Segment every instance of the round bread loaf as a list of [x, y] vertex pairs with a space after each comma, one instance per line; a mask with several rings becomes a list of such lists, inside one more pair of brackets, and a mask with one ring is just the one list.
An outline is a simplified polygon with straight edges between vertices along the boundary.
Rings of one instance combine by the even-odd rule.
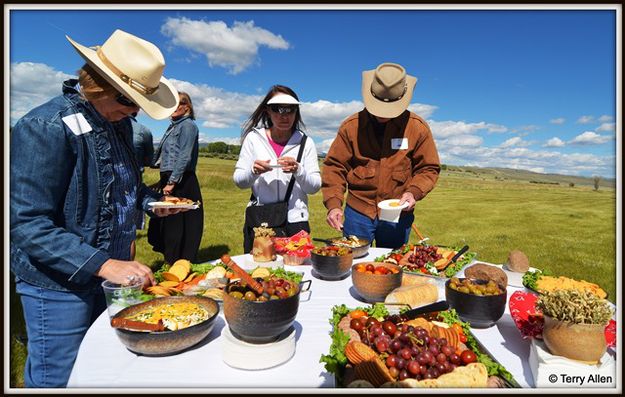
[[499, 285], [504, 288], [507, 286], [508, 280], [507, 276], [504, 271], [499, 268], [498, 267], [482, 263], [477, 263], [465, 269], [464, 273], [466, 278], [471, 278], [485, 280], [492, 280]]
[[520, 250], [514, 250], [509, 253], [508, 258], [506, 265], [508, 269], [514, 272], [523, 273], [527, 272], [530, 266], [528, 257]]

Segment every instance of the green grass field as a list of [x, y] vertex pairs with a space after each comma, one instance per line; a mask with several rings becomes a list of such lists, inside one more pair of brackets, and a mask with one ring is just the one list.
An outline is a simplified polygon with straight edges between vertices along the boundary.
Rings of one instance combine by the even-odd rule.
[[[479, 260], [495, 263], [504, 263], [510, 250], [519, 249], [529, 257], [531, 266], [549, 270], [554, 274], [597, 283], [608, 292], [610, 301], [615, 302], [616, 294], [616, 194], [614, 189], [602, 187], [596, 191], [589, 185], [558, 185], [536, 184], [521, 180], [507, 180], [476, 172], [460, 172], [456, 170], [442, 172], [437, 187], [415, 208], [415, 224], [431, 243], [442, 245], [469, 245], [471, 250], [477, 252]], [[202, 262], [215, 259], [227, 252], [233, 255], [242, 254], [244, 210], [251, 191], [238, 189], [231, 180], [235, 161], [206, 158], [199, 158], [198, 171], [204, 202], [204, 230], [198, 261]], [[25, 334], [19, 301], [12, 290], [11, 297], [11, 387], [22, 386], [25, 348], [17, 339]], [[315, 237], [328, 238], [338, 234], [325, 223], [325, 210], [320, 192], [309, 197], [312, 233]], [[146, 230], [138, 231], [137, 260], [159, 269], [163, 262], [161, 254], [153, 252], [147, 241]], [[146, 170], [145, 182], [150, 185], [158, 180], [158, 170]], [[417, 241], [416, 236], [412, 235], [411, 242]]]

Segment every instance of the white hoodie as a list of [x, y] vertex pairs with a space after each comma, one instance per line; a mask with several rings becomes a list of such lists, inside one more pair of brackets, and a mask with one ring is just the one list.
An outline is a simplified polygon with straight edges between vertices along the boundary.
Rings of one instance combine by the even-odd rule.
[[[295, 175], [295, 181], [288, 207], [288, 223], [308, 221], [309, 219], [307, 194], [313, 194], [320, 190], [321, 184], [321, 176], [319, 168], [316, 147], [311, 138], [307, 138], [302, 156], [297, 172], [293, 174], [284, 173], [280, 167], [259, 175], [252, 174], [254, 160], [270, 160], [270, 164], [275, 164], [278, 157], [268, 141], [265, 128], [255, 129], [247, 134], [243, 142], [238, 160], [236, 164], [233, 179], [236, 185], [241, 189], [252, 188], [252, 192], [257, 199], [259, 204], [268, 204], [283, 201], [287, 190], [291, 175]], [[288, 156], [297, 159], [303, 133], [298, 130], [292, 134], [280, 157]], [[249, 201], [248, 206], [254, 204]]]

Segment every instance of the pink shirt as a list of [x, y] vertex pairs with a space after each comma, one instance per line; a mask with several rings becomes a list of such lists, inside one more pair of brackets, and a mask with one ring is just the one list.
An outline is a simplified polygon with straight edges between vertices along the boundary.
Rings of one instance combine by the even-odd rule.
[[270, 144], [276, 154], [277, 157], [279, 158], [286, 145], [289, 142], [282, 144], [278, 143], [272, 140], [269, 134], [267, 132], [267, 137]]

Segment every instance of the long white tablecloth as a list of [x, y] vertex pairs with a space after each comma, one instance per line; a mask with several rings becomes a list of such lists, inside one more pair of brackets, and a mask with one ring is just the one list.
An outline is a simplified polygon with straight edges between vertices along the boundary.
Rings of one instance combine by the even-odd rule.
[[[68, 383], [69, 388], [197, 388], [226, 389], [255, 388], [321, 388], [334, 387], [334, 378], [319, 361], [320, 356], [329, 352], [331, 326], [329, 321], [333, 305], [345, 304], [349, 307], [365, 306], [352, 287], [351, 276], [339, 281], [325, 281], [312, 277], [310, 266], [284, 266], [288, 270], [304, 272], [304, 280], [312, 280], [310, 294], [303, 292], [295, 324], [297, 342], [295, 355], [287, 362], [277, 367], [258, 371], [241, 370], [230, 367], [222, 359], [222, 329], [227, 326], [221, 311], [211, 334], [200, 345], [177, 355], [166, 357], [146, 357], [130, 352], [119, 340], [110, 325], [108, 313], [104, 312], [89, 329], [82, 343]], [[522, 339], [512, 320], [506, 304], [506, 311], [496, 325], [487, 329], [474, 329], [473, 333], [490, 353], [513, 374], [517, 382], [523, 387], [533, 387], [533, 379], [528, 363], [530, 343]], [[387, 249], [371, 248], [368, 256], [354, 261], [368, 261], [388, 251]], [[439, 300], [445, 300], [444, 281], [439, 280]], [[508, 286], [508, 296], [521, 287]], [[236, 262], [243, 257], [233, 257]]]

